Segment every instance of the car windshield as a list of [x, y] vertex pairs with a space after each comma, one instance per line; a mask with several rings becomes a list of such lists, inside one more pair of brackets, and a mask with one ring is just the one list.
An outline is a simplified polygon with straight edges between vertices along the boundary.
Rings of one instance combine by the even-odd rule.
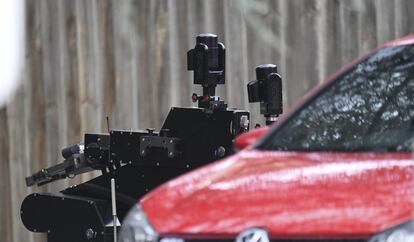
[[414, 45], [393, 47], [380, 50], [352, 68], [329, 85], [308, 103], [297, 111], [287, 120], [273, 131], [270, 136], [260, 143], [256, 148], [267, 150], [320, 151], [412, 151], [414, 128]]

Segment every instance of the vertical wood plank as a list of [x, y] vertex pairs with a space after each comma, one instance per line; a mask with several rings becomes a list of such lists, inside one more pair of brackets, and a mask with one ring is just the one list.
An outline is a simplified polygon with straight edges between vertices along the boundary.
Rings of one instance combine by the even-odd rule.
[[22, 199], [31, 191], [26, 188], [24, 178], [29, 173], [31, 160], [30, 157], [26, 156], [26, 140], [28, 137], [25, 126], [28, 122], [25, 118], [25, 114], [28, 110], [27, 101], [27, 95], [30, 90], [23, 84], [18, 90], [11, 102], [7, 108], [7, 119], [9, 135], [9, 163], [10, 185], [11, 192], [10, 196], [3, 196], [2, 199], [9, 197], [11, 200], [11, 205], [9, 208], [13, 225], [11, 232], [12, 232], [12, 241], [26, 241], [30, 242], [33, 241], [34, 237], [28, 230], [24, 229], [20, 219], [20, 207]]
[[[113, 26], [113, 48], [114, 63], [115, 95], [114, 116], [112, 120], [114, 121], [114, 127], [126, 129], [127, 128], [137, 128], [141, 125], [139, 117], [139, 113], [141, 109], [139, 105], [140, 101], [139, 93], [145, 90], [140, 90], [140, 84], [145, 85], [147, 82], [146, 63], [146, 56], [140, 55], [139, 51], [145, 51], [145, 47], [140, 47], [140, 43], [138, 37], [138, 30], [145, 18], [145, 10], [140, 10], [144, 15], [138, 14], [136, 3], [140, 6], [145, 4], [144, 2], [122, 1], [115, 1], [112, 6]], [[138, 56], [142, 58], [142, 62], [138, 62]], [[148, 116], [151, 110], [146, 110]], [[138, 17], [142, 17], [142, 21], [139, 21]], [[140, 83], [138, 78], [142, 78]]]
[[[115, 84], [114, 54], [113, 38], [114, 34], [113, 29], [113, 11], [112, 13], [113, 3], [109, 0], [103, 1], [98, 1], [99, 9], [99, 28], [97, 29], [101, 43], [100, 47], [103, 53], [102, 54], [103, 61], [102, 66], [102, 81], [103, 83], [101, 91], [103, 95], [102, 96], [101, 104], [103, 107], [102, 113], [103, 117], [101, 117], [103, 123], [101, 126], [101, 130], [106, 130], [107, 126], [105, 117], [107, 116], [111, 118], [113, 113], [116, 98], [115, 93], [116, 89]], [[136, 124], [138, 127], [138, 120]]]
[[[243, 13], [245, 6], [236, 1], [223, 1], [223, 7], [224, 38], [220, 36], [219, 37], [226, 47], [226, 82], [224, 86], [218, 85], [218, 95], [223, 96], [225, 101], [231, 107], [247, 108], [247, 104], [246, 99], [247, 91], [246, 87], [249, 80], [246, 76], [254, 72], [254, 67], [251, 66], [252, 58], [249, 54], [248, 50], [249, 42], [253, 39], [249, 38], [248, 28], [253, 26], [248, 26], [246, 22], [249, 16], [244, 16]], [[232, 24], [234, 23], [239, 23], [236, 25]], [[257, 33], [253, 33], [255, 36]]]
[[317, 64], [317, 55], [316, 51], [318, 46], [315, 28], [317, 22], [316, 19], [316, 14], [315, 1], [304, 1], [302, 5], [297, 1], [288, 1], [287, 8], [287, 21], [286, 25], [289, 27], [284, 40], [286, 44], [288, 51], [286, 54], [286, 72], [285, 77], [288, 81], [283, 89], [287, 92], [287, 101], [288, 105], [301, 96], [318, 82], [316, 78], [318, 74], [315, 64]]
[[8, 128], [7, 109], [4, 107], [0, 109], [0, 166], [0, 194], [2, 194], [0, 201], [0, 222], [2, 226], [0, 228], [0, 233], [5, 241], [12, 241], [13, 234], [12, 233], [13, 224], [12, 221], [12, 214], [10, 208], [12, 203], [10, 195], [12, 191], [10, 186], [9, 159], [9, 139]]

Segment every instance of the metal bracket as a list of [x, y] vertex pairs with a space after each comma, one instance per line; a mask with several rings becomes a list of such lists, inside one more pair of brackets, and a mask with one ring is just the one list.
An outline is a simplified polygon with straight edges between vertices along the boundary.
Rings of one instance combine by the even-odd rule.
[[148, 136], [141, 136], [140, 143], [140, 154], [141, 156], [145, 156], [151, 152], [151, 149], [165, 149], [167, 152], [168, 158], [173, 158], [179, 154], [178, 150], [177, 149], [177, 145], [180, 139], [171, 137], [155, 136], [150, 135]]

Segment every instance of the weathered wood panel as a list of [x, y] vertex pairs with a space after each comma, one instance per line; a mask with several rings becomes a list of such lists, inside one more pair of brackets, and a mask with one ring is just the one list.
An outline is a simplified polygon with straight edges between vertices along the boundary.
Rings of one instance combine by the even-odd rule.
[[[3, 226], [0, 227], [0, 233], [5, 241], [12, 241], [12, 215], [10, 210], [12, 201], [10, 195], [12, 191], [10, 183], [9, 162], [9, 143], [8, 132], [1, 132], [0, 139], [0, 191], [2, 195], [0, 199], [0, 215], [1, 221]], [[0, 127], [4, 130], [8, 131], [7, 108], [0, 108]]]
[[414, 1], [408, 0], [263, 0], [259, 1], [237, 0], [169, 0], [165, 1], [123, 0], [26, 0], [26, 66], [22, 84], [11, 102], [0, 110], [0, 194], [0, 241], [45, 241], [44, 236], [36, 236], [24, 229], [20, 221], [19, 210], [22, 199], [29, 193], [35, 191], [57, 191], [68, 185], [88, 179], [94, 175], [87, 175], [68, 181], [62, 181], [40, 188], [25, 188], [24, 177], [35, 171], [58, 161], [62, 147], [81, 140], [83, 132], [100, 132], [106, 130], [106, 116], [110, 117], [111, 127], [130, 129], [160, 127], [171, 106], [191, 106], [190, 96], [194, 92], [200, 92], [201, 88], [192, 85], [192, 74], [186, 71], [186, 51], [194, 46], [195, 36], [200, 32], [216, 32], [227, 47], [226, 86], [219, 86], [217, 92], [230, 106], [250, 109], [253, 114], [253, 123], [263, 122], [258, 113], [258, 106], [247, 103], [246, 83], [255, 77], [254, 69], [256, 65], [270, 62], [277, 64], [284, 79], [284, 99], [286, 108], [330, 73], [348, 61], [375, 47], [379, 43], [414, 32]]

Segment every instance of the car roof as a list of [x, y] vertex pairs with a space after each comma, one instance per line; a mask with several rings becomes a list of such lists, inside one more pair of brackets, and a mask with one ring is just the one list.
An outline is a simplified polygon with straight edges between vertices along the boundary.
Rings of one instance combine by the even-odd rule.
[[385, 47], [389, 47], [403, 45], [414, 44], [414, 34], [412, 34], [401, 38], [390, 41], [387, 42], [380, 46], [380, 47], [384, 48]]

